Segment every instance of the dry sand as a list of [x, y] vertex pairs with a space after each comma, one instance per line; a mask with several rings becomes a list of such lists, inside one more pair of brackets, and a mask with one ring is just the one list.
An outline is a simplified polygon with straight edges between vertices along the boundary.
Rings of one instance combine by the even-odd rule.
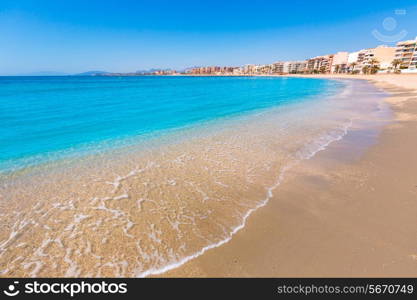
[[367, 132], [354, 132], [289, 172], [285, 180], [267, 206], [256, 211], [249, 219], [245, 228], [238, 232], [229, 243], [214, 249], [176, 269], [161, 275], [172, 277], [197, 276], [272, 277], [341, 276], [347, 277], [354, 276], [417, 276], [417, 75], [377, 75], [373, 76], [315, 75], [310, 77], [352, 78], [369, 80], [392, 95], [387, 100], [395, 113], [394, 120], [383, 128], [374, 145], [363, 148], [361, 141], [367, 140]]

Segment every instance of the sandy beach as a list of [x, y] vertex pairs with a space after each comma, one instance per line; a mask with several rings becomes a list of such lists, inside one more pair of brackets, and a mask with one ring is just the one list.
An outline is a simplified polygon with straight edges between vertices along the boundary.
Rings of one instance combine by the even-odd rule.
[[386, 99], [394, 113], [392, 121], [385, 125], [375, 138], [365, 130], [352, 131], [342, 140], [334, 143], [311, 159], [300, 164], [288, 172], [284, 181], [266, 206], [254, 212], [243, 229], [236, 234], [231, 241], [220, 247], [210, 250], [180, 267], [160, 275], [165, 277], [224, 277], [309, 277], [324, 276], [328, 277], [401, 276], [417, 276], [417, 245], [415, 239], [417, 235], [416, 219], [417, 213], [417, 75], [377, 75], [373, 76], [325, 75], [314, 75], [313, 78], [348, 78], [368, 80], [391, 95]]

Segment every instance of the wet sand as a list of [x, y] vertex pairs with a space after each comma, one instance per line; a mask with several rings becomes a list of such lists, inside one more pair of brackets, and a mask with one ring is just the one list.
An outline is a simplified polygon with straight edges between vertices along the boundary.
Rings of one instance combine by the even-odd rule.
[[337, 76], [314, 76], [313, 77], [367, 79], [391, 94], [386, 100], [394, 111], [394, 120], [385, 126], [371, 146], [368, 142], [372, 139], [367, 131], [352, 131], [342, 140], [334, 143], [311, 159], [300, 164], [288, 172], [284, 181], [266, 206], [256, 211], [249, 219], [245, 228], [238, 232], [229, 243], [214, 249], [180, 267], [161, 275], [168, 277], [270, 277], [305, 277], [309, 276], [348, 277], [373, 276], [377, 277], [392, 276], [417, 276], [417, 137], [417, 75]]

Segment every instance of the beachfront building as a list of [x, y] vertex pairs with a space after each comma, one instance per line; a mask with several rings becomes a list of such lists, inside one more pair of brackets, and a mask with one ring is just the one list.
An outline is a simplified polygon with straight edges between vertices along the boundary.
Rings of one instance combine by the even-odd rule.
[[286, 62], [275, 62], [277, 63], [273, 63], [273, 73], [276, 74], [281, 74], [288, 73], [285, 69]]
[[273, 66], [272, 70], [273, 74], [296, 74], [303, 73], [306, 71], [307, 67], [307, 61], [286, 61], [284, 62], [277, 62], [273, 64]]
[[354, 73], [360, 73], [361, 71], [361, 66], [365, 56], [367, 50], [363, 49], [362, 50], [354, 52], [349, 53], [347, 63], [348, 61], [348, 68], [349, 72]]
[[330, 70], [331, 73], [346, 73], [348, 70], [348, 61], [349, 53], [347, 52], [337, 52], [333, 57], [332, 64]]
[[216, 66], [209, 66], [207, 67], [199, 67], [191, 68], [190, 70], [186, 70], [188, 74], [199, 75], [237, 75], [241, 74], [241, 71], [239, 67], [232, 67], [224, 66], [226, 67]]
[[251, 75], [255, 74], [256, 69], [256, 65], [250, 64], [248, 64], [243, 67], [243, 73], [247, 75]]
[[268, 75], [273, 74], [274, 66], [274, 64], [265, 64], [267, 65], [262, 65], [256, 66], [256, 74]]
[[361, 63], [362, 71], [364, 67], [371, 67], [373, 64], [374, 59], [375, 60], [379, 63], [376, 64], [379, 66], [379, 70], [382, 71], [388, 70], [391, 66], [391, 64], [395, 57], [395, 52], [396, 48], [394, 47], [390, 47], [383, 45], [382, 45], [375, 48], [366, 49], [363, 54], [363, 58], [361, 58]]
[[397, 59], [401, 60], [400, 69], [401, 69], [406, 72], [408, 71], [413, 72], [417, 72], [417, 36], [416, 39], [412, 40], [404, 41], [397, 43], [395, 53], [395, 59]]
[[241, 67], [234, 67], [232, 71], [232, 75], [242, 75], [243, 73], [243, 68]]
[[[155, 75], [159, 76], [164, 75], [174, 75], [178, 73], [174, 70], [166, 69], [168, 70], [156, 70], [149, 73], [151, 75]], [[143, 75], [147, 75], [146, 73]]]
[[325, 55], [323, 56], [318, 56], [307, 60], [307, 72], [310, 73], [330, 73], [334, 55]]
[[307, 61], [289, 61], [285, 63], [284, 71], [285, 70], [286, 72], [284, 73], [296, 74], [305, 72], [307, 68]]
[[347, 59], [347, 70], [354, 73], [369, 72], [369, 69], [373, 67], [379, 67], [376, 69], [373, 71], [379, 70], [379, 72], [384, 72], [390, 69], [393, 61], [395, 57], [395, 48], [382, 45], [375, 48], [364, 49], [354, 52], [348, 54]]

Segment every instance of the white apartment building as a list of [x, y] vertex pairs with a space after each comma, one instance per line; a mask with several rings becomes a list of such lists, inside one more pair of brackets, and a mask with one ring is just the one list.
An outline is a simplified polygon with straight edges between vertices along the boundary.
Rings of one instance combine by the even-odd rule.
[[284, 73], [302, 73], [306, 71], [307, 67], [307, 61], [287, 61], [289, 62], [285, 62], [284, 69]]
[[364, 55], [363, 60], [361, 63], [362, 67], [371, 65], [372, 58], [373, 59], [377, 59], [380, 70], [386, 70], [390, 68], [391, 64], [395, 57], [395, 52], [396, 48], [394, 47], [390, 47], [383, 45], [382, 45], [375, 48], [366, 49]]
[[330, 70], [331, 73], [343, 73], [347, 72], [348, 66], [348, 61], [349, 53], [347, 52], [337, 52], [333, 57], [332, 64]]
[[401, 71], [417, 71], [417, 36], [415, 40], [413, 40], [403, 41], [398, 43], [395, 52], [395, 59], [399, 59], [402, 63], [401, 62], [400, 68], [404, 70]]
[[279, 61], [281, 62], [275, 62], [273, 65], [273, 73], [278, 74], [288, 73], [284, 70], [285, 66], [286, 62], [285, 62]]
[[317, 72], [330, 73], [334, 55], [325, 55], [323, 56], [319, 56], [309, 59], [307, 63], [307, 71], [310, 72]]
[[302, 73], [306, 71], [307, 65], [307, 61], [287, 61], [283, 62], [277, 62], [272, 65], [272, 73], [279, 74], [300, 73]]
[[[379, 68], [383, 71], [387, 70], [391, 68], [391, 64], [395, 57], [395, 52], [396, 48], [383, 45], [374, 48], [364, 49], [354, 52], [348, 54], [347, 63], [348, 67], [351, 68], [351, 71], [357, 71], [361, 72], [364, 66], [371, 66], [371, 62], [374, 58], [378, 63]], [[350, 66], [354, 63], [355, 65], [353, 69]]]
[[360, 72], [361, 68], [361, 64], [363, 60], [366, 50], [364, 49], [358, 51], [349, 53], [347, 63], [348, 63], [348, 67], [350, 71], [356, 71]]

